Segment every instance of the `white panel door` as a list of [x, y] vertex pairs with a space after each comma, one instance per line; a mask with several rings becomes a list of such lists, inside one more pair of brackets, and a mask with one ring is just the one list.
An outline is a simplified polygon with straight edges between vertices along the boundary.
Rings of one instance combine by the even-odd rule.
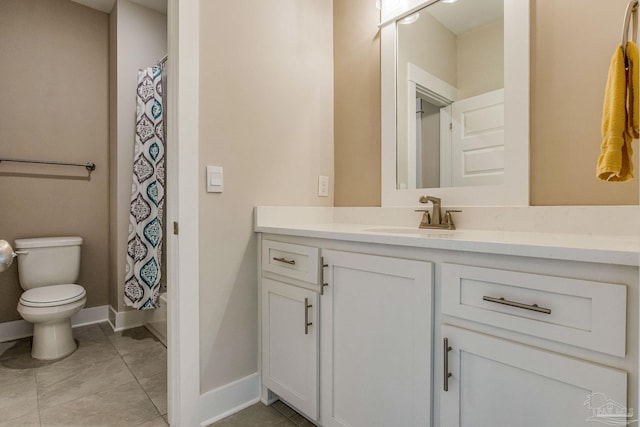
[[452, 121], [451, 126], [451, 186], [469, 186], [499, 184], [503, 183], [504, 169], [504, 89], [495, 91], [454, 102], [451, 106]]
[[[439, 386], [441, 399], [440, 427], [480, 427], [507, 426], [530, 427], [566, 427], [599, 425], [595, 416], [609, 413], [611, 417], [607, 419], [600, 417], [599, 421], [611, 421], [619, 418], [612, 413], [626, 407], [627, 377], [626, 372], [483, 334], [443, 324], [441, 328], [443, 340], [448, 338], [448, 346], [452, 348], [442, 360], [448, 360], [448, 391], [444, 391], [444, 365]], [[438, 343], [439, 352], [444, 350], [444, 343]]]
[[379, 427], [400, 426], [431, 426], [431, 361], [433, 304], [432, 297], [432, 265], [426, 262], [333, 251], [323, 251], [324, 261], [328, 266], [325, 272], [325, 288], [321, 303], [321, 417], [323, 426]]
[[306, 289], [263, 278], [262, 283], [262, 380], [264, 385], [310, 418], [316, 420], [318, 416], [318, 338], [318, 318], [319, 314], [317, 293]]

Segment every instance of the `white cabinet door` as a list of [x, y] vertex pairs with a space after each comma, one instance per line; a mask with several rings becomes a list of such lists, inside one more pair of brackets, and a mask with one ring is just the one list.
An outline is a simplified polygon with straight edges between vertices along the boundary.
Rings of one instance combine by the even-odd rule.
[[[443, 324], [441, 328], [443, 340], [448, 338], [449, 353], [444, 356], [444, 343], [438, 343], [437, 350], [443, 351], [442, 381], [439, 385], [441, 396], [440, 427], [462, 426], [477, 427], [509, 426], [528, 427], [554, 427], [593, 426], [593, 421], [600, 421], [610, 425], [625, 425], [610, 423], [625, 420], [618, 415], [626, 409], [627, 375], [622, 371], [506, 340]], [[448, 391], [444, 391], [444, 360], [448, 360]]]
[[321, 298], [321, 420], [323, 426], [380, 427], [399, 426], [429, 426], [431, 422], [431, 364], [433, 303], [432, 298], [433, 277], [431, 263], [425, 262], [326, 250], [322, 252], [326, 266], [324, 294]]
[[318, 338], [318, 318], [319, 314], [317, 293], [306, 289], [263, 278], [262, 283], [262, 380], [264, 385], [311, 419], [318, 420]]

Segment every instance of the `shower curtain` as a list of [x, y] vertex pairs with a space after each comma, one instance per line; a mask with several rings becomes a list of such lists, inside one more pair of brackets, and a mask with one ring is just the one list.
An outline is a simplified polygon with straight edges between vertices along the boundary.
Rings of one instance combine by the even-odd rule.
[[139, 71], [137, 91], [137, 119], [136, 123], [132, 189], [131, 199], [124, 298], [125, 304], [140, 310], [159, 308], [163, 230], [162, 223], [163, 219], [165, 176], [164, 164], [165, 160], [164, 137], [162, 68], [159, 64]]

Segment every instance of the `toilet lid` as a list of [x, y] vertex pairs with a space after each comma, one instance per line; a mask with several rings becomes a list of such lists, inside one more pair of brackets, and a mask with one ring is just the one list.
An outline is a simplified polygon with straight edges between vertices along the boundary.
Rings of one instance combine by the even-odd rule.
[[80, 300], [86, 295], [86, 291], [82, 286], [75, 284], [62, 284], [58, 285], [44, 286], [27, 290], [22, 295], [20, 299], [20, 303], [26, 306], [35, 307], [40, 307], [55, 306], [67, 304]]

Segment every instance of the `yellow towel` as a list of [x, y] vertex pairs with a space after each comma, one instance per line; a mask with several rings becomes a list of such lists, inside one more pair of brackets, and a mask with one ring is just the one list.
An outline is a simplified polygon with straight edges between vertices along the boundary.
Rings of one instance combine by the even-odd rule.
[[623, 182], [633, 178], [632, 149], [631, 145], [634, 138], [638, 138], [638, 48], [634, 43], [628, 42], [627, 46], [628, 70], [625, 70], [625, 64], [622, 46], [618, 46], [611, 62], [604, 100], [602, 123], [602, 144], [597, 166], [597, 177], [602, 180]]

